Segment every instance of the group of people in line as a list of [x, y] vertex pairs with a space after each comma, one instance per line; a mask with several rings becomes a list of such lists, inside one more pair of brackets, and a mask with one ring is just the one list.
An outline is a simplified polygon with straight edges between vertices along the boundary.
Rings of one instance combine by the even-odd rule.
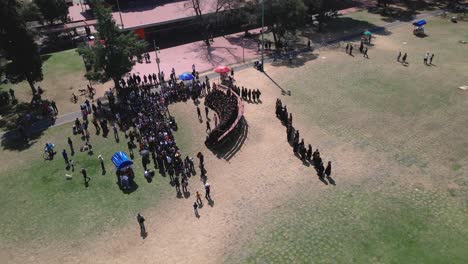
[[287, 106], [283, 104], [281, 100], [277, 98], [276, 105], [276, 111], [275, 109], [276, 116], [286, 127], [287, 140], [293, 147], [293, 153], [299, 157], [303, 162], [307, 162], [314, 166], [318, 176], [322, 181], [326, 177], [330, 182], [334, 182], [331, 178], [331, 161], [328, 161], [326, 168], [324, 165], [318, 149], [313, 151], [311, 144], [306, 145], [303, 138], [301, 140], [299, 130], [295, 129], [293, 125], [293, 118], [291, 113], [288, 114]]

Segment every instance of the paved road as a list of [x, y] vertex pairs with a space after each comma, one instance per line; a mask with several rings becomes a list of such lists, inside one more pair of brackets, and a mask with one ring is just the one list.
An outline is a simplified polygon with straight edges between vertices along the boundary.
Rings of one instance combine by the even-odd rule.
[[[81, 114], [80, 110], [75, 112], [69, 113], [56, 117], [55, 122], [47, 121], [40, 121], [33, 125], [31, 132], [36, 133], [48, 128], [64, 124], [73, 121], [77, 118], [81, 118]], [[384, 30], [393, 28], [409, 24], [416, 20], [427, 18], [439, 15], [444, 11], [442, 10], [437, 10], [415, 16], [413, 20], [409, 22], [399, 21], [398, 20], [381, 26], [369, 29], [372, 32], [379, 32]], [[324, 47], [332, 45], [338, 43], [342, 41], [350, 40], [361, 36], [362, 32], [359, 31], [354, 33], [331, 40], [321, 45], [315, 47]], [[253, 62], [248, 62], [233, 67], [236, 72], [249, 68], [253, 67]], [[14, 131], [7, 131], [5, 132], [0, 132], [0, 138], [9, 137], [14, 137]], [[210, 79], [214, 79], [218, 77], [218, 74], [211, 72], [205, 72], [202, 76], [203, 78], [206, 74]], [[267, 58], [264, 63], [271, 63], [273, 60], [273, 58]], [[188, 65], [186, 68], [190, 68], [192, 66]]]

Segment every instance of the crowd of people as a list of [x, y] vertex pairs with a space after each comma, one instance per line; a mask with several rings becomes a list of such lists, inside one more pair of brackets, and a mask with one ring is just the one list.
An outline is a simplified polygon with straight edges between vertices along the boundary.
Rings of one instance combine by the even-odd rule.
[[239, 108], [237, 96], [232, 93], [230, 89], [226, 91], [226, 92], [216, 88], [213, 88], [209, 94], [205, 98], [205, 105], [215, 111], [219, 117], [219, 124], [215, 128], [211, 130], [206, 139], [205, 144], [208, 146], [213, 146], [217, 143], [219, 139], [233, 124], [237, 118]]
[[311, 144], [306, 145], [303, 138], [301, 140], [299, 130], [295, 129], [293, 125], [293, 118], [291, 113], [288, 113], [287, 106], [283, 104], [281, 100], [277, 98], [276, 104], [276, 108], [275, 112], [277, 117], [281, 120], [282, 124], [286, 126], [287, 141], [293, 146], [293, 153], [299, 157], [304, 163], [308, 163], [312, 165], [315, 169], [320, 180], [324, 181], [325, 176], [329, 181], [330, 183], [335, 184], [331, 176], [331, 161], [328, 161], [327, 166], [325, 167], [320, 154], [319, 149], [313, 150]]

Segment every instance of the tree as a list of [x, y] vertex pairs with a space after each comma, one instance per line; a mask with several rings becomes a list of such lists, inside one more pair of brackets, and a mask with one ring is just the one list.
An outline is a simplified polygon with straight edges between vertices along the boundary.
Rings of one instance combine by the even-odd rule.
[[67, 21], [68, 11], [68, 7], [65, 1], [66, 0], [34, 0], [34, 2], [37, 6], [41, 12], [45, 20], [47, 20], [50, 24], [54, 24], [55, 21], [58, 20], [64, 23]]
[[4, 53], [7, 59], [11, 61], [7, 66], [7, 77], [13, 82], [18, 82], [27, 79], [33, 94], [35, 94], [36, 90], [33, 82], [42, 80], [42, 60], [41, 60], [38, 47], [34, 40], [34, 34], [28, 30], [23, 19], [19, 14], [20, 4], [15, 0], [0, 0], [0, 48]]
[[18, 11], [18, 12], [23, 19], [27, 22], [35, 21], [39, 21], [43, 20], [41, 12], [37, 6], [34, 2], [24, 1], [23, 0]]
[[[191, 0], [189, 4], [189, 8], [193, 9], [197, 18], [200, 28], [200, 32], [203, 36], [203, 40], [207, 46], [210, 46], [210, 36], [212, 36], [213, 30], [217, 29], [220, 19], [220, 12], [234, 9], [239, 7], [244, 0], [218, 0], [214, 1], [200, 0]], [[205, 15], [205, 11], [210, 12]]]
[[285, 37], [288, 32], [295, 34], [296, 29], [303, 25], [305, 19], [307, 8], [303, 0], [262, 0], [265, 1], [265, 14], [268, 14], [274, 39], [275, 45], [277, 47], [281, 47], [281, 44]]
[[119, 80], [126, 74], [131, 71], [136, 62], [131, 58], [146, 51], [147, 46], [145, 40], [138, 40], [136, 36], [133, 32], [122, 33], [119, 29], [112, 17], [111, 10], [103, 6], [100, 0], [93, 1], [95, 16], [98, 22], [95, 26], [97, 33], [95, 40], [94, 45], [83, 45], [78, 48], [78, 53], [83, 56], [85, 63], [90, 67], [85, 76], [87, 79], [95, 81], [104, 82], [112, 79], [117, 90], [120, 90]]

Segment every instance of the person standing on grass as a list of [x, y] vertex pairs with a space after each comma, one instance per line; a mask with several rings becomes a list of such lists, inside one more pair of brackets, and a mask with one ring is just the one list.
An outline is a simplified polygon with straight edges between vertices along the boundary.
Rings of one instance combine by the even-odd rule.
[[71, 154], [73, 157], [74, 153], [73, 143], [72, 141], [70, 137], [69, 136], [67, 141], [70, 148]]
[[211, 200], [210, 191], [210, 185], [211, 184], [207, 183], [205, 185], [205, 197], [207, 200]]
[[63, 149], [62, 154], [63, 157], [67, 166], [69, 163], [68, 155], [65, 149]]
[[117, 128], [115, 124], [115, 122], [112, 126], [115, 140], [117, 142], [119, 141], [119, 137]]
[[82, 175], [84, 179], [85, 186], [87, 187], [89, 177], [88, 179], [87, 174], [87, 172], [85, 168], [82, 168], [81, 171]]
[[199, 191], [196, 191], [196, 198], [197, 198], [196, 202], [200, 204], [202, 204], [203, 203], [201, 197], [201, 193], [200, 195]]
[[100, 156], [99, 154], [98, 159], [99, 159], [102, 171], [102, 174], [105, 174], [106, 170], [105, 169], [104, 160], [101, 154]]
[[328, 177], [330, 177], [331, 173], [331, 161], [329, 161], [326, 168], [325, 169], [325, 175]]
[[435, 55], [433, 54], [432, 54], [429, 60], [429, 64], [432, 65], [432, 62]]
[[402, 55], [400, 50], [397, 57], [397, 60], [399, 63]]
[[58, 113], [58, 109], [56, 105], [55, 101], [51, 101], [51, 105], [56, 116]]
[[14, 101], [16, 100], [15, 95], [15, 94], [14, 90], [10, 88], [9, 91], [10, 96], [13, 102]]
[[144, 225], [145, 219], [141, 214], [142, 213], [138, 213], [137, 216], [137, 221], [139, 225], [141, 233], [141, 234], [145, 234], [146, 232], [145, 223]]

